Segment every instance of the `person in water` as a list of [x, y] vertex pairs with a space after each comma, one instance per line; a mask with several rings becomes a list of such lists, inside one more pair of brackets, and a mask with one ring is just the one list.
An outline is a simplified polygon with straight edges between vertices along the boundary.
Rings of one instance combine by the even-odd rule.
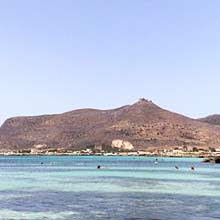
[[176, 170], [179, 170], [179, 167], [177, 166], [175, 166]]
[[195, 167], [193, 166], [191, 166], [191, 170], [194, 171], [195, 169]]
[[97, 169], [101, 169], [101, 166], [99, 165], [98, 164]]

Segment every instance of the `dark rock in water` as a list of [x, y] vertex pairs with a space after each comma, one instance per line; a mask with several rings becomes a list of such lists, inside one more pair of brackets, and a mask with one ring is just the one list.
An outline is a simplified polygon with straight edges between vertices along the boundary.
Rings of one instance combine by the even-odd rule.
[[210, 163], [211, 161], [211, 159], [209, 158], [207, 158], [202, 161], [205, 163]]
[[202, 162], [209, 163], [220, 163], [220, 157], [213, 157], [209, 158], [207, 158]]
[[215, 163], [220, 163], [220, 157], [219, 157], [215, 159]]

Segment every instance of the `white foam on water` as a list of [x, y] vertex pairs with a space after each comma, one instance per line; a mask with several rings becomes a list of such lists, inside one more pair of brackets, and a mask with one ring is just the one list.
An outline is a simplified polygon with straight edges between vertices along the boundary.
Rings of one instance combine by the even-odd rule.
[[24, 212], [14, 211], [6, 209], [2, 209], [4, 210], [0, 210], [0, 220], [21, 220], [19, 219], [27, 220], [37, 220], [42, 219], [59, 220], [65, 219], [68, 217], [72, 217], [77, 215], [80, 213], [67, 211], [65, 212], [56, 212], [58, 213], [50, 212]]

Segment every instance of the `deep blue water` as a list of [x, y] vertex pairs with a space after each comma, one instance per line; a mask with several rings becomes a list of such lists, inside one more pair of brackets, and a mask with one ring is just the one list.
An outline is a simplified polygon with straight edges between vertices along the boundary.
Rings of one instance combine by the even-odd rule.
[[[129, 220], [178, 220], [209, 220], [220, 219], [220, 165], [201, 163], [202, 159], [188, 158], [158, 158], [158, 165], [155, 164], [155, 158], [138, 157], [104, 157], [44, 156], [2, 156], [0, 159], [0, 219], [8, 220], [17, 219], [40, 220], [44, 219], [69, 220], [75, 219], [84, 220], [90, 219]], [[103, 169], [96, 169], [97, 165], [101, 165]], [[191, 171], [191, 166], [195, 166], [195, 171]], [[175, 170], [175, 166], [179, 166], [179, 170]]]

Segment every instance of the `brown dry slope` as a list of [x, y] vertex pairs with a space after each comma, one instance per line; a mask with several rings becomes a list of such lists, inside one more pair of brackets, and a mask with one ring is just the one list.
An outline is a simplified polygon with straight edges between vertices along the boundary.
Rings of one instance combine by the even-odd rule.
[[43, 144], [47, 148], [55, 148], [59, 147], [68, 148], [72, 148], [85, 147], [89, 145], [94, 145], [111, 144], [112, 140], [117, 139], [121, 139], [129, 141], [138, 149], [142, 149], [151, 146], [161, 147], [162, 146], [181, 146], [185, 145], [208, 146], [206, 147], [220, 145], [220, 126], [212, 125], [205, 123], [174, 113], [168, 111], [161, 108], [150, 101], [141, 98], [137, 103], [112, 110], [103, 110], [87, 109], [77, 110], [57, 115], [50, 115], [31, 117], [20, 117], [8, 119], [0, 128], [0, 149], [29, 149], [38, 144]]

